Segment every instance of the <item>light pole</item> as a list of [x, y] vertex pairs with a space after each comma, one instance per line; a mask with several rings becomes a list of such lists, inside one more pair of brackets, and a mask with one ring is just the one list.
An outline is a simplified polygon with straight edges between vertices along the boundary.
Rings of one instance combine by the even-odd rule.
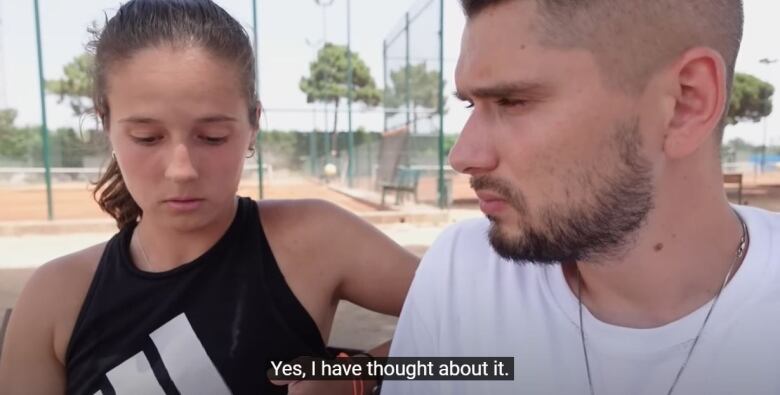
[[439, 144], [439, 167], [438, 182], [439, 208], [445, 208], [451, 199], [452, 189], [448, 190], [445, 183], [444, 168], [445, 157], [444, 146], [444, 0], [439, 0], [439, 93], [438, 111], [439, 115], [439, 136], [438, 140]]
[[[5, 62], [5, 57], [3, 49], [3, 45], [4, 35], [3, 26], [2, 15], [0, 15], [0, 109], [6, 108], [7, 104], [7, 99], [5, 75], [5, 70], [4, 66]], [[3, 8], [3, 2], [4, 1], [0, 0], [0, 10], [4, 9]]]
[[[763, 118], [763, 137], [760, 168], [762, 175], [765, 169], [767, 145], [768, 119], [768, 115]], [[768, 66], [778, 62], [778, 59], [762, 58], [764, 59], [759, 60], [759, 63], [763, 64]]]
[[352, 123], [353, 82], [353, 71], [351, 45], [351, 0], [347, 0], [347, 47], [348, 69], [347, 75], [348, 87], [348, 166], [347, 173], [348, 185], [351, 189], [353, 186], [353, 180], [355, 167], [354, 142]]
[[[252, 0], [253, 37], [254, 36], [253, 44], [254, 48], [255, 64], [256, 94], [259, 100], [260, 94], [260, 75], [259, 52], [258, 33], [257, 10], [257, 0]], [[263, 165], [262, 152], [262, 132], [258, 130], [256, 141], [256, 150], [258, 170], [258, 176], [259, 188], [258, 186], [259, 199], [263, 199], [264, 195]]]
[[[310, 175], [313, 177], [317, 177], [319, 165], [319, 151], [317, 145], [317, 133], [319, 133], [317, 122], [317, 104], [313, 102], [312, 119], [312, 130], [310, 131], [309, 142], [309, 155], [310, 161], [309, 166]], [[315, 42], [312, 41], [307, 38], [305, 41], [307, 45], [313, 50], [313, 57], [316, 61], [319, 48], [323, 44], [322, 40]], [[325, 126], [323, 130], [327, 129], [328, 122], [327, 121], [327, 114], [325, 113], [324, 125]], [[325, 107], [323, 111], [327, 111]]]
[[49, 157], [49, 135], [47, 123], [45, 92], [45, 81], [43, 67], [43, 57], [40, 24], [39, 7], [38, 0], [34, 0], [34, 11], [36, 35], [36, 40], [38, 56], [38, 66], [40, 89], [41, 112], [42, 122], [41, 132], [43, 145], [43, 159], [45, 171], [46, 188], [47, 196], [47, 213], [49, 221], [53, 219], [52, 194], [51, 175]]
[[322, 8], [323, 31], [322, 39], [323, 41], [323, 46], [327, 41], [327, 19], [326, 8], [334, 3], [335, 0], [314, 0], [316, 4]]
[[[322, 27], [323, 31], [322, 38], [322, 42], [323, 48], [327, 43], [327, 17], [326, 8], [332, 5], [335, 0], [314, 0], [316, 4], [322, 8]], [[330, 162], [331, 152], [331, 141], [328, 135], [327, 137], [328, 113], [327, 100], [323, 103], [324, 119], [325, 125], [323, 130], [326, 134], [326, 138], [324, 139], [325, 147], [326, 164]], [[334, 111], [334, 118], [339, 115]]]

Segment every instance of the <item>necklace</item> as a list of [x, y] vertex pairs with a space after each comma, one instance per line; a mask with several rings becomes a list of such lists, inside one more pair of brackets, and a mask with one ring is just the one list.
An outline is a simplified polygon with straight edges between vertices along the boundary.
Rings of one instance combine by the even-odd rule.
[[[676, 375], [672, 384], [666, 395], [671, 395], [688, 363], [706, 325], [723, 290], [730, 279], [738, 262], [741, 262], [744, 258], [749, 238], [747, 226], [741, 216], [735, 212], [740, 222], [742, 229], [742, 234], [736, 252], [734, 260], [731, 264], [723, 282], [716, 294], [700, 328], [693, 341], [689, 349], [686, 357]], [[582, 297], [581, 299], [582, 277], [579, 268], [577, 268], [577, 297], [579, 305], [579, 319], [580, 335], [582, 344], [590, 395], [595, 395], [591, 373], [585, 337], [582, 314], [583, 308]]]
[[150, 270], [151, 268], [148, 257], [142, 243], [140, 239], [140, 234], [136, 227], [136, 231], [135, 238], [136, 240], [143, 257], [146, 270]]

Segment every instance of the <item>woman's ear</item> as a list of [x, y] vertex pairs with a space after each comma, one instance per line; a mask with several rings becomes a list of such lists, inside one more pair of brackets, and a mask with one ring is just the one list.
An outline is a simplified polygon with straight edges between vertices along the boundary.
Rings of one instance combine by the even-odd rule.
[[260, 122], [261, 120], [263, 107], [261, 101], [257, 100], [255, 104], [255, 109], [254, 120], [258, 130], [260, 129]]
[[99, 112], [95, 110], [93, 114], [96, 122], [96, 126], [101, 127], [104, 132], [109, 132], [110, 126], [108, 113]]

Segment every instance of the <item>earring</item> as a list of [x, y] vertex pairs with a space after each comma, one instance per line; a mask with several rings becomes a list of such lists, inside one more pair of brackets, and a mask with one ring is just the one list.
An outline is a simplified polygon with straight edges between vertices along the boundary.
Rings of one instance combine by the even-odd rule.
[[249, 150], [249, 154], [245, 156], [246, 159], [251, 158], [255, 155], [256, 149], [253, 145]]
[[112, 150], [111, 155], [113, 160], [115, 161], [117, 160], [115, 151]]

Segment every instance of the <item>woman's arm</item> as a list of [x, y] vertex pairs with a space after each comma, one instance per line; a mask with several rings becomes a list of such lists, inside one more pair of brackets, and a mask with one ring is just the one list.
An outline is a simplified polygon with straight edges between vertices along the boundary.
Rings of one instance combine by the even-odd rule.
[[102, 252], [104, 245], [99, 245], [74, 254], [63, 257], [48, 263], [37, 269], [25, 286], [13, 310], [3, 344], [2, 354], [0, 358], [0, 393], [5, 395], [52, 394], [64, 394], [66, 389], [65, 353], [71, 332], [93, 274], [97, 259]]
[[50, 304], [54, 302], [51, 290], [54, 285], [56, 272], [50, 265], [46, 265], [35, 272], [25, 287], [13, 311], [3, 344], [2, 356], [0, 360], [0, 386], [3, 394], [61, 394], [65, 392], [65, 367], [56, 357], [54, 346], [54, 325], [52, 308]]
[[346, 300], [376, 312], [395, 316], [399, 315], [416, 269], [419, 262], [419, 258], [396, 243], [373, 226], [351, 213], [333, 205], [326, 216], [330, 223], [323, 225], [325, 229], [330, 229], [339, 237], [332, 237], [327, 247], [328, 252], [339, 271], [338, 283], [335, 296], [339, 300]]
[[[398, 316], [402, 307], [419, 259], [359, 217], [333, 204], [318, 200], [299, 200], [295, 201], [265, 201], [261, 203], [261, 217], [267, 236], [287, 280], [294, 292], [317, 322], [325, 340], [329, 337], [330, 327], [336, 306], [340, 300], [346, 300], [376, 312]], [[351, 381], [299, 381], [288, 388], [290, 394], [351, 394], [353, 386]], [[384, 357], [388, 355], [390, 342], [388, 341], [366, 352], [373, 357]], [[369, 394], [375, 383], [368, 379], [364, 384], [364, 392]], [[290, 385], [291, 381], [275, 381], [279, 385]]]
[[373, 226], [355, 215], [331, 203], [320, 200], [298, 200], [294, 201], [264, 201], [260, 203], [261, 219], [271, 246], [287, 282], [312, 316], [320, 322], [323, 337], [327, 339], [332, 317], [339, 300], [346, 300], [376, 312], [398, 316], [418, 263], [420, 259], [397, 244]]
[[[331, 229], [338, 229], [338, 235], [327, 250], [339, 265], [341, 271], [335, 296], [340, 300], [344, 299], [361, 306], [374, 311], [395, 316], [399, 315], [416, 269], [420, 259], [397, 244], [377, 229], [358, 217], [338, 207], [332, 207], [326, 216], [331, 221], [327, 226]], [[390, 345], [389, 340], [365, 352], [372, 357], [388, 357]], [[373, 388], [377, 383], [373, 380], [365, 380], [362, 387], [364, 394], [373, 394]]]

